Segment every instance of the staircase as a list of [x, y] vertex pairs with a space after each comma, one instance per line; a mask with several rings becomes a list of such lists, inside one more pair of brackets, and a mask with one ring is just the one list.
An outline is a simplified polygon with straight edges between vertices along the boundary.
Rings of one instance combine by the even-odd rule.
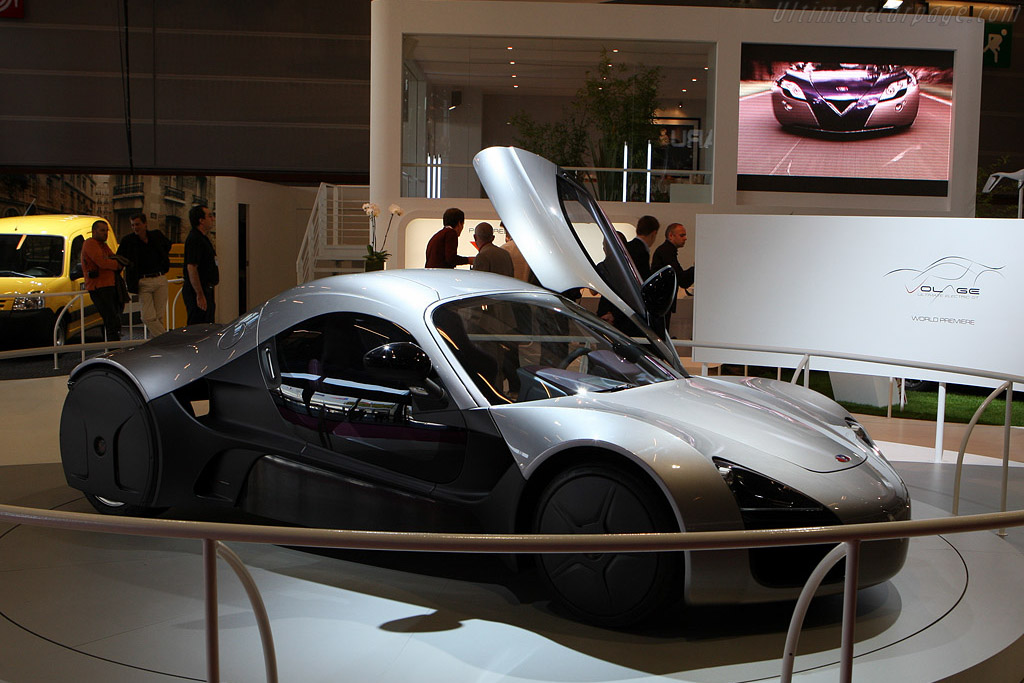
[[362, 204], [368, 201], [369, 186], [344, 186], [321, 183], [300, 248], [296, 264], [297, 283], [301, 284], [314, 279], [340, 274], [363, 272], [366, 249], [369, 239], [369, 221], [362, 209]]

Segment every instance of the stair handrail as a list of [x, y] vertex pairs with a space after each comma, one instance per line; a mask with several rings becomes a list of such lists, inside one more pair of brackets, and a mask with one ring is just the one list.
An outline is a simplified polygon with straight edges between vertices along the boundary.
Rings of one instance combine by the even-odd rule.
[[297, 284], [303, 284], [313, 278], [317, 258], [324, 244], [326, 227], [327, 194], [336, 186], [321, 182], [317, 192], [303, 238], [300, 245], [296, 262], [296, 270]]

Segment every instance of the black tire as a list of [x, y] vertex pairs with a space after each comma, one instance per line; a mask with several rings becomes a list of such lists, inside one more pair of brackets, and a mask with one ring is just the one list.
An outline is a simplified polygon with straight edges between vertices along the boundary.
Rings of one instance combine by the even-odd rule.
[[150, 517], [159, 515], [167, 509], [165, 508], [155, 508], [133, 505], [86, 493], [85, 497], [97, 512], [115, 516], [138, 517]]
[[[538, 555], [538, 570], [557, 604], [576, 619], [593, 624], [610, 627], [630, 626], [647, 620], [676, 602], [683, 592], [683, 553], [634, 553], [630, 554], [592, 554]], [[557, 475], [545, 488], [539, 499], [533, 523], [533, 532], [547, 534], [576, 533], [642, 533], [679, 531], [660, 491], [650, 482], [624, 468], [603, 464], [589, 464], [571, 468]]]
[[938, 383], [933, 381], [906, 378], [904, 381], [904, 387], [906, 391], [930, 392], [937, 390]]
[[154, 422], [146, 402], [134, 384], [120, 372], [107, 366], [95, 366], [76, 376], [69, 389], [61, 415], [60, 430], [61, 461], [68, 484], [82, 491], [96, 510], [101, 513], [124, 516], [147, 516], [161, 513], [164, 508], [155, 508], [150, 504], [155, 500], [159, 466], [159, 443]]

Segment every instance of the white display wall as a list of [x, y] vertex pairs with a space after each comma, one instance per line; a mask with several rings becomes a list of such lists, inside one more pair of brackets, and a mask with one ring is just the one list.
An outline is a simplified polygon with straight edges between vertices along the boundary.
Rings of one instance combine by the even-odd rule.
[[[746, 215], [702, 215], [697, 218], [694, 340], [808, 349], [892, 358], [1024, 375], [1024, 354], [1021, 350], [1024, 309], [1015, 298], [1024, 285], [1024, 230], [1020, 221], [1000, 219]], [[987, 385], [995, 383], [927, 371], [882, 370], [876, 365], [829, 359], [815, 359], [811, 367], [875, 375], [886, 374]], [[800, 357], [695, 348], [694, 357], [698, 361], [794, 366]]]
[[[705, 213], [799, 213], [967, 216], [974, 212], [981, 85], [981, 55], [985, 27], [979, 18], [882, 13], [866, 7], [864, 13], [830, 10], [819, 12], [794, 7], [771, 10], [608, 4], [560, 2], [433, 2], [429, 0], [374, 0], [371, 7], [370, 198], [383, 207], [397, 201], [408, 213], [393, 231], [399, 236], [393, 266], [415, 266], [420, 254], [414, 249], [405, 252], [407, 224], [418, 216], [439, 216], [447, 206], [458, 205], [471, 215], [486, 216], [494, 209], [477, 196], [436, 199], [402, 197], [403, 39], [404, 35], [513, 36], [526, 37], [688, 41], [714, 44], [714, 58], [708, 71], [710, 97], [706, 125], [714, 141], [704, 149], [713, 171], [710, 197], [690, 197], [691, 201], [658, 205], [634, 203], [603, 203], [612, 220], [633, 223], [644, 214], [657, 215], [663, 224], [677, 220], [692, 228], [694, 215]], [[954, 51], [954, 68], [949, 192], [945, 197], [750, 191], [737, 190], [740, 114], [741, 55], [744, 43], [764, 43]], [[910, 152], [894, 138], [890, 162]]]

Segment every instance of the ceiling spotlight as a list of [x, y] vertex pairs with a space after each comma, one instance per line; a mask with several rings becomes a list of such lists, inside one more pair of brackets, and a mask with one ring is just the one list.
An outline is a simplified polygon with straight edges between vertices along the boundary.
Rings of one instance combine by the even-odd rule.
[[706, 66], [705, 65], [704, 70], [709, 70], [709, 68], [710, 67]]
[[512, 74], [511, 78], [517, 78], [517, 74]]
[[687, 90], [688, 89], [684, 88], [683, 87], [682, 92], [686, 93], [684, 92], [687, 92]]
[[692, 78], [691, 80], [692, 82], [696, 82], [699, 80], [696, 78]]
[[618, 53], [619, 51], [619, 49], [613, 49], [612, 52], [614, 53]]
[[514, 48], [511, 46], [507, 46], [507, 50], [511, 50]]
[[514, 60], [509, 61], [510, 66], [511, 65], [515, 65], [516, 63], [515, 59]]
[[519, 86], [518, 84], [514, 84], [513, 87], [514, 88], [518, 88]]

